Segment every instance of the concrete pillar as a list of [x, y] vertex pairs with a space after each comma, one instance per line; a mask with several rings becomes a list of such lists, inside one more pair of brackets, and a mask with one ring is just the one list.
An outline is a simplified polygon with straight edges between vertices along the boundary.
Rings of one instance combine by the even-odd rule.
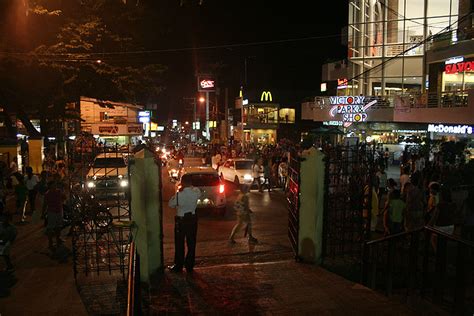
[[320, 264], [321, 262], [323, 231], [324, 183], [325, 171], [324, 154], [313, 147], [302, 154], [305, 160], [301, 162], [300, 171], [300, 198], [299, 221], [299, 245], [298, 256], [305, 262]]
[[28, 141], [28, 150], [29, 148], [28, 157], [29, 164], [33, 169], [33, 173], [37, 174], [41, 173], [43, 164], [43, 156], [44, 148], [43, 137], [36, 138], [32, 138], [30, 137]]
[[132, 220], [134, 221], [138, 228], [135, 238], [135, 242], [140, 259], [140, 273], [141, 281], [148, 283], [153, 275], [163, 270], [162, 233], [162, 214], [160, 184], [160, 170], [154, 159], [154, 154], [147, 149], [143, 149], [135, 154], [134, 158], [130, 163], [131, 207]]

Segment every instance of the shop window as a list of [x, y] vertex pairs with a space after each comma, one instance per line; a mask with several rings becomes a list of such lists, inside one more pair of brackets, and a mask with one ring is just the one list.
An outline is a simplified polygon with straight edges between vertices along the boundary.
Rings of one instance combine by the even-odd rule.
[[285, 108], [279, 110], [279, 122], [282, 123], [294, 123], [295, 121], [295, 109]]

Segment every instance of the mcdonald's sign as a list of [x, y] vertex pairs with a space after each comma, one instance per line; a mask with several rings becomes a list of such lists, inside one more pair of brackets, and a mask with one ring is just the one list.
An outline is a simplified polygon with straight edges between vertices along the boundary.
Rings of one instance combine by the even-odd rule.
[[272, 102], [272, 95], [270, 91], [263, 91], [261, 95], [261, 102]]

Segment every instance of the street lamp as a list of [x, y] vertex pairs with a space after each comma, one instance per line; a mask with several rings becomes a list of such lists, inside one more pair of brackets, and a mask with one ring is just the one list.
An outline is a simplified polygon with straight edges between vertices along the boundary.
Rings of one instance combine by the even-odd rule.
[[202, 97], [200, 97], [199, 100], [200, 103], [204, 103], [206, 100], [206, 98]]

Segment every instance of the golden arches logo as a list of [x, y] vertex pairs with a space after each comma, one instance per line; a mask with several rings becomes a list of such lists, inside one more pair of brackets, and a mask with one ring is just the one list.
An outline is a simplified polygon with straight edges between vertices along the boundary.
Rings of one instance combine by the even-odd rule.
[[266, 102], [272, 102], [272, 95], [270, 91], [263, 91], [261, 95], [261, 102], [265, 101]]

